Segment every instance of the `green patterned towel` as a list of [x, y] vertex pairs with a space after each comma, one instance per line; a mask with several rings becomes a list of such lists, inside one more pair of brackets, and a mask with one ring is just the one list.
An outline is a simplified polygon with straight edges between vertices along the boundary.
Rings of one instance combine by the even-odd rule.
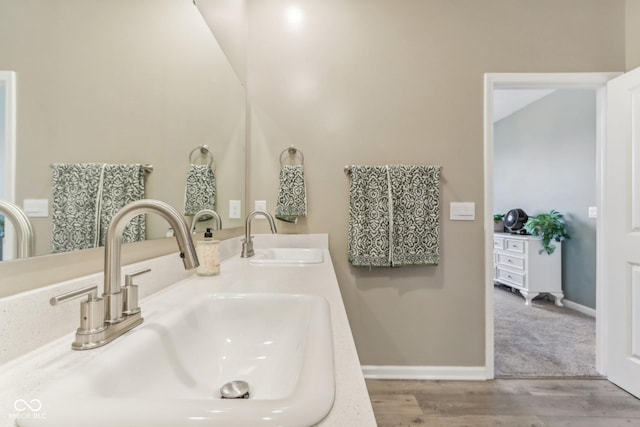
[[[195, 165], [191, 164], [187, 174], [187, 180], [185, 192], [185, 210], [184, 212], [186, 216], [193, 216], [198, 212], [205, 209], [215, 210], [216, 182], [214, 174], [209, 165]], [[211, 218], [208, 216], [202, 220]]]
[[[144, 179], [144, 170], [141, 164], [105, 164], [103, 171], [103, 181], [100, 210], [100, 229], [99, 246], [104, 246], [108, 228], [114, 215], [126, 205], [134, 201], [144, 199], [145, 194]], [[130, 220], [123, 232], [122, 243], [128, 243], [142, 241], [146, 239], [146, 226], [145, 215], [138, 215]]]
[[440, 171], [440, 166], [412, 166], [396, 165], [389, 168], [393, 206], [393, 243], [392, 266], [413, 265], [437, 265], [439, 261], [439, 223], [440, 201], [439, 189]]
[[96, 236], [99, 223], [98, 213], [99, 207], [99, 191], [102, 168], [103, 164], [53, 164], [53, 171], [52, 234], [52, 252], [55, 253], [92, 248], [96, 246]]
[[280, 170], [279, 183], [279, 189], [276, 207], [276, 218], [287, 222], [296, 223], [299, 217], [305, 217], [307, 212], [306, 193], [306, 187], [304, 178], [303, 165], [283, 165]]
[[348, 240], [348, 251], [349, 261], [355, 266], [367, 266], [386, 267], [390, 266], [390, 236], [389, 232], [390, 222], [388, 175], [386, 166], [352, 166], [351, 171]]
[[440, 166], [413, 166], [394, 165], [390, 166], [351, 166], [348, 244], [348, 257], [353, 266], [383, 267], [395, 267], [405, 265], [437, 265], [439, 261], [439, 186]]
[[[123, 207], [130, 202], [144, 198], [144, 171], [140, 164], [122, 165], [114, 165], [89, 163], [90, 164], [53, 164], [52, 242], [52, 253], [65, 252], [103, 246], [107, 230], [113, 216]], [[141, 241], [145, 239], [145, 219], [143, 214], [131, 220], [123, 232], [123, 242]]]

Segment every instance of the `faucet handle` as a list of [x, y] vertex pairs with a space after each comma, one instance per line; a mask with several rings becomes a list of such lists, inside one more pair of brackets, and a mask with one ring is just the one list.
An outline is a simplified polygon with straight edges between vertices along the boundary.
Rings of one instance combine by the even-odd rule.
[[87, 302], [90, 301], [98, 300], [97, 295], [97, 286], [90, 286], [65, 293], [57, 296], [52, 297], [50, 300], [50, 305], [54, 306], [67, 301], [73, 299], [87, 295], [88, 297]]
[[128, 315], [132, 315], [140, 312], [140, 308], [138, 304], [138, 286], [133, 283], [133, 278], [142, 274], [148, 273], [152, 270], [148, 268], [129, 274], [125, 275], [125, 286], [122, 287], [123, 297], [123, 313]]
[[146, 268], [130, 274], [126, 274], [125, 277], [125, 286], [138, 286], [133, 284], [133, 278], [140, 275], [150, 272], [151, 270], [150, 268]]
[[87, 295], [88, 299], [81, 302], [80, 319], [80, 326], [77, 331], [78, 334], [85, 334], [98, 332], [105, 329], [104, 322], [104, 308], [103, 299], [97, 297], [97, 286], [90, 286], [65, 293], [51, 298], [49, 302], [53, 306]]

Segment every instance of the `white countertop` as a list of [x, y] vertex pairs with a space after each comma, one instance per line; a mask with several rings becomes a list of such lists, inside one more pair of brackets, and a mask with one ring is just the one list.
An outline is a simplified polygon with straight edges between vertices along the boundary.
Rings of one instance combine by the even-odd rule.
[[[374, 416], [337, 281], [325, 239], [305, 239], [303, 235], [289, 235], [282, 238], [267, 236], [256, 236], [256, 248], [271, 246], [290, 247], [319, 247], [318, 242], [323, 246], [325, 259], [324, 263], [301, 266], [255, 266], [236, 255], [222, 262], [220, 276], [210, 277], [190, 276], [142, 300], [140, 304], [146, 322], [152, 322], [155, 317], [162, 314], [162, 307], [184, 297], [197, 298], [210, 293], [263, 293], [267, 292], [321, 295], [330, 302], [334, 344], [334, 360], [336, 387], [335, 400], [332, 410], [319, 425], [324, 427], [333, 426], [363, 427], [376, 425]], [[20, 412], [15, 409], [15, 403], [20, 399], [27, 403], [37, 398], [47, 386], [79, 364], [85, 364], [107, 347], [119, 344], [117, 340], [103, 348], [87, 351], [71, 351], [70, 344], [74, 338], [74, 331], [67, 335], [0, 366], [0, 426], [15, 427], [15, 418], [21, 416], [46, 416], [46, 402], [42, 402], [42, 409], [33, 413], [29, 410]], [[41, 319], [46, 326], [47, 319]]]

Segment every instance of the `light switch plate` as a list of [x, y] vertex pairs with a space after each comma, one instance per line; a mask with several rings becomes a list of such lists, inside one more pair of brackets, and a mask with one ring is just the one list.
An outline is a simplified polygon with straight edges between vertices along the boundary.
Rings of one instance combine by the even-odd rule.
[[49, 217], [48, 207], [49, 199], [23, 199], [23, 209], [28, 217]]
[[598, 210], [597, 206], [589, 206], [588, 209], [588, 217], [591, 218], [597, 218], [598, 216]]
[[241, 200], [229, 200], [229, 218], [232, 219], [240, 219], [241, 217]]
[[450, 220], [475, 220], [475, 202], [450, 202]]

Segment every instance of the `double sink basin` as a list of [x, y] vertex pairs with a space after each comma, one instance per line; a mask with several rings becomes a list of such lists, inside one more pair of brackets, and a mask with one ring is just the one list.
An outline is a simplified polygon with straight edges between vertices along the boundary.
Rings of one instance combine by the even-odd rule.
[[[177, 308], [165, 310], [126, 335], [102, 349], [44, 392], [40, 399], [47, 418], [18, 419], [19, 426], [90, 426], [94, 427], [147, 426], [161, 427], [198, 426], [311, 426], [322, 420], [333, 406], [335, 387], [333, 357], [333, 342], [329, 304], [324, 297], [305, 294], [245, 294], [220, 293], [200, 295]], [[233, 381], [245, 381], [249, 387], [248, 399], [222, 399], [220, 388]], [[295, 265], [315, 260], [312, 252], [295, 250], [288, 253]], [[281, 251], [277, 251], [262, 258], [276, 264], [288, 264]]]

